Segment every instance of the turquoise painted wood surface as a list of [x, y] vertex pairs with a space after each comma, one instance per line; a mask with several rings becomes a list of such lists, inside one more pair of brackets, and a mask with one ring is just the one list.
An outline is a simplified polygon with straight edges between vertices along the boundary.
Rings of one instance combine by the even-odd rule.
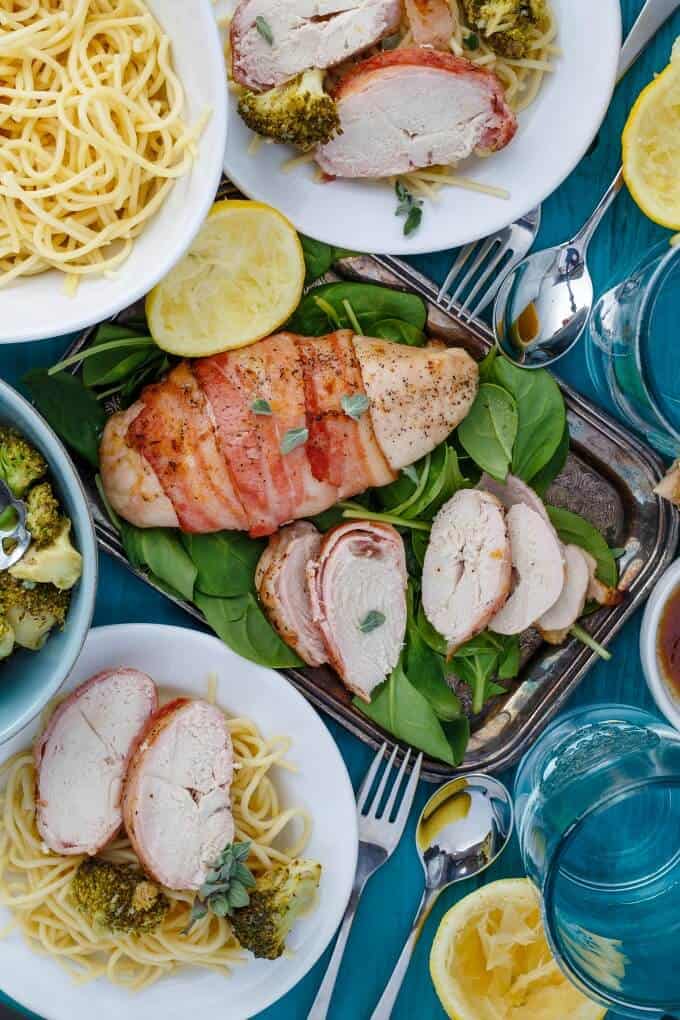
[[[410, 825], [399, 849], [368, 886], [359, 911], [330, 1014], [331, 1020], [368, 1020], [390, 974], [420, 897], [423, 882], [413, 843], [414, 819], [433, 788], [421, 783]], [[620, 157], [620, 135], [626, 115], [639, 91], [667, 62], [673, 39], [680, 34], [680, 13], [676, 15], [619, 87], [595, 147], [563, 186], [544, 205], [539, 247], [555, 244], [571, 235], [586, 218], [618, 168]], [[644, 219], [625, 192], [616, 202], [591, 247], [591, 266], [598, 294], [614, 278], [620, 276], [645, 249], [668, 234]], [[638, 651], [639, 614], [626, 627], [613, 644], [614, 661], [596, 665], [573, 698], [570, 707], [607, 702], [626, 702], [654, 710], [641, 670]], [[192, 626], [192, 622], [180, 611], [126, 572], [123, 567], [102, 555], [100, 586], [94, 624], [143, 621]], [[428, 972], [429, 947], [442, 914], [474, 886], [469, 882], [443, 895], [428, 922], [393, 1015], [394, 1020], [443, 1020], [444, 1014], [433, 991]], [[66, 347], [64, 340], [0, 348], [0, 376], [14, 384], [29, 367], [52, 364]], [[261, 1020], [301, 1020], [307, 1015], [328, 960], [328, 952], [310, 974], [278, 1004], [261, 1015]], [[340, 748], [356, 787], [371, 761], [371, 751], [331, 721], [326, 722]], [[586, 372], [583, 350], [577, 347], [559, 366], [560, 374], [582, 393], [595, 397]], [[523, 874], [516, 840], [501, 859], [484, 877], [486, 881]], [[414, 259], [418, 268], [441, 282], [451, 262], [450, 253]], [[643, 0], [621, 0], [625, 26], [630, 28]], [[511, 785], [512, 772], [501, 777]]]

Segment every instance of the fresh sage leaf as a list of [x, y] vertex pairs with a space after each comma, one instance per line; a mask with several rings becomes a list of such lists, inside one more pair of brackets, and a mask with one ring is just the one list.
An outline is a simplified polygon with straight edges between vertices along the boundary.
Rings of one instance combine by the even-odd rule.
[[386, 621], [386, 617], [382, 612], [375, 610], [371, 610], [366, 615], [359, 623], [359, 629], [362, 633], [367, 634], [383, 626]]
[[609, 587], [616, 587], [618, 580], [618, 569], [616, 560], [604, 537], [591, 523], [573, 512], [559, 508], [547, 506], [547, 511], [562, 543], [577, 545], [593, 556], [597, 563], [597, 578]]
[[457, 430], [458, 439], [465, 450], [476, 464], [493, 477], [501, 481], [505, 480], [513, 455], [513, 448], [518, 432], [518, 410], [513, 396], [500, 386], [484, 382], [480, 387], [472, 408]]
[[251, 405], [251, 410], [257, 415], [271, 416], [273, 413], [270, 403], [264, 398], [256, 398]]
[[107, 415], [93, 392], [84, 386], [79, 379], [66, 372], [50, 375], [46, 369], [35, 369], [24, 376], [23, 381], [35, 405], [64, 443], [95, 467], [99, 465], [99, 443]]
[[258, 32], [270, 46], [274, 44], [274, 38], [272, 30], [266, 19], [261, 14], [255, 18], [255, 26]]
[[298, 447], [305, 444], [309, 438], [309, 431], [307, 427], [302, 427], [288, 429], [282, 439], [280, 445], [280, 452], [285, 455], [290, 453]]
[[359, 420], [364, 413], [368, 410], [370, 403], [368, 397], [364, 394], [357, 393], [349, 395], [343, 395], [341, 399], [341, 406], [346, 415], [357, 421]]

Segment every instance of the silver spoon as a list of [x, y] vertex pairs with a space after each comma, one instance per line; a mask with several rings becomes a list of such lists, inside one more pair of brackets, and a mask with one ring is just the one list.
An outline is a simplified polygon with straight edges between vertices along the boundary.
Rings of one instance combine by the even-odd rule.
[[389, 1020], [419, 937], [429, 914], [442, 891], [450, 885], [478, 875], [491, 865], [507, 846], [513, 827], [513, 809], [511, 796], [503, 784], [494, 778], [480, 774], [472, 774], [445, 784], [429, 799], [420, 816], [416, 831], [416, 845], [426, 876], [425, 890], [410, 933], [391, 977], [370, 1020]]
[[0, 480], [0, 570], [6, 570], [15, 565], [21, 558], [29, 547], [31, 538], [26, 526], [26, 505], [23, 501], [16, 499], [4, 481]]

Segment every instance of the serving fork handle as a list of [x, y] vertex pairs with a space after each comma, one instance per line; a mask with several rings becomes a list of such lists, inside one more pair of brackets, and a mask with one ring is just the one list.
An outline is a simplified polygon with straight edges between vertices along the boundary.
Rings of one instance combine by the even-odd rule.
[[327, 1015], [347, 943], [357, 910], [368, 876], [359, 881], [355, 881], [346, 910], [341, 923], [333, 952], [323, 980], [306, 1020], [325, 1020]]

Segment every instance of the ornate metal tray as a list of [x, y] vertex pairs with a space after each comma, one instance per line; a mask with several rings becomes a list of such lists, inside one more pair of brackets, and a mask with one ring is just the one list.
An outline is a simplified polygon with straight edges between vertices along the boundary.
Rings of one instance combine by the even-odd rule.
[[[600, 643], [608, 643], [643, 601], [676, 552], [680, 518], [671, 505], [658, 499], [651, 490], [662, 473], [663, 463], [647, 446], [631, 436], [617, 423], [561, 382], [566, 401], [571, 438], [571, 452], [564, 471], [550, 489], [549, 501], [584, 515], [601, 529], [611, 546], [626, 548], [620, 566], [627, 597], [620, 606], [592, 614], [584, 624]], [[499, 771], [513, 764], [553, 717], [596, 661], [596, 655], [574, 639], [557, 649], [529, 636], [525, 643], [521, 673], [508, 695], [497, 698], [474, 727], [464, 762], [458, 770], [432, 759], [424, 759], [423, 778], [439, 783], [456, 772]], [[463, 324], [455, 308], [449, 312], [437, 306], [437, 291], [432, 283], [405, 263], [389, 257], [359, 256], [341, 261], [335, 268], [339, 277], [378, 282], [419, 293], [428, 302], [430, 334], [461, 346], [480, 359], [492, 344], [490, 329], [478, 321]], [[366, 743], [378, 748], [387, 735], [353, 707], [350, 695], [329, 668], [284, 671], [291, 682], [309, 700]], [[102, 508], [91, 470], [81, 464], [81, 475], [92, 506], [99, 545], [147, 583], [152, 583], [128, 563], [116, 533]], [[71, 347], [72, 354], [87, 344], [92, 333], [88, 330]], [[203, 620], [197, 609], [181, 600], [171, 599], [197, 619]], [[135, 310], [131, 309], [117, 317], [122, 322]]]

